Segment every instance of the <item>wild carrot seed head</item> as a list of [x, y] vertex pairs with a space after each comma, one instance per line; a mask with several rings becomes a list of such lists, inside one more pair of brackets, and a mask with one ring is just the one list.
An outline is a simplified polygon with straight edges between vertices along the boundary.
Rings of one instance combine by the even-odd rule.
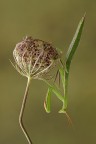
[[29, 76], [34, 77], [32, 78], [37, 78], [39, 76], [44, 73], [47, 73], [50, 69], [55, 63], [56, 60], [59, 59], [60, 56], [57, 51], [51, 44], [44, 41], [38, 39], [34, 39], [31, 37], [26, 37], [26, 38], [22, 40], [22, 41], [17, 44], [16, 45], [16, 46], [13, 52], [13, 56], [17, 65], [20, 70], [21, 71], [22, 71], [24, 75], [28, 77]]

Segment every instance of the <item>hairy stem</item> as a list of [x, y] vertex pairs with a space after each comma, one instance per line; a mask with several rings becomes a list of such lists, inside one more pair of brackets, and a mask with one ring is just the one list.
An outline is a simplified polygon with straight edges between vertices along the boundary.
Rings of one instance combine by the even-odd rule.
[[22, 103], [20, 112], [19, 117], [19, 123], [22, 130], [29, 144], [33, 144], [31, 139], [23, 123], [23, 117], [26, 103], [29, 89], [30, 81], [31, 80], [29, 76], [28, 79], [27, 84], [24, 96]]

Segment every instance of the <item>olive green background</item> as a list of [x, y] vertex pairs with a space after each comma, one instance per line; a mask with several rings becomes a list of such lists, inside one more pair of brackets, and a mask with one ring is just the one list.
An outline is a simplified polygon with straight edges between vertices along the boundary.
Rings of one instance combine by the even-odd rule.
[[46, 94], [47, 86], [42, 82], [38, 80], [33, 80], [30, 87], [30, 90], [25, 112], [24, 118], [24, 122], [27, 129], [34, 143], [35, 144], [91, 144], [89, 143], [96, 144], [96, 0], [7, 0], [0, 0], [0, 144], [27, 144], [26, 138], [24, 136], [19, 126], [18, 121], [18, 117], [25, 88], [27, 79], [18, 74], [14, 69], [10, 63], [9, 59], [13, 60], [12, 52], [16, 44], [17, 43], [22, 40], [23, 37], [31, 35], [34, 38], [38, 38], [52, 43], [56, 47], [60, 48], [65, 54], [76, 29], [79, 21], [86, 11], [86, 20], [82, 37], [81, 42], [77, 50], [71, 65], [69, 84], [69, 88], [68, 97], [69, 101], [68, 106], [68, 112], [73, 122], [73, 127], [69, 125], [66, 116], [58, 113], [62, 105], [53, 94], [52, 101], [52, 111], [49, 115], [44, 111], [43, 104], [44, 99]]

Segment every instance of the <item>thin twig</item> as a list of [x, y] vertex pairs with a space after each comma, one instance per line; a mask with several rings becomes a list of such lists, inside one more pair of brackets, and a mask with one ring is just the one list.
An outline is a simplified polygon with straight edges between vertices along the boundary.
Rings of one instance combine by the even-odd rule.
[[64, 113], [66, 116], [68, 120], [69, 124], [71, 124], [72, 127], [73, 125], [73, 123], [70, 117], [66, 111]]
[[27, 84], [24, 96], [22, 103], [22, 104], [19, 117], [19, 123], [22, 130], [29, 144], [33, 144], [33, 143], [25, 127], [23, 123], [23, 118], [25, 107], [28, 94], [29, 87], [30, 83], [30, 79], [31, 80], [29, 76], [28, 79]]

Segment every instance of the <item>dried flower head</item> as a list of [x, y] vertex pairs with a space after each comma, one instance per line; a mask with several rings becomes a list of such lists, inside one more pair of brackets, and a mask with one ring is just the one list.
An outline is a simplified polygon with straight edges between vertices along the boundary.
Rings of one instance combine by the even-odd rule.
[[51, 44], [48, 43], [38, 39], [34, 39], [31, 37], [27, 37], [17, 44], [16, 45], [16, 46], [13, 52], [13, 56], [15, 60], [16, 64], [15, 68], [23, 75], [27, 77], [37, 78], [41, 76], [43, 75], [41, 74], [46, 74], [55, 64], [56, 60], [58, 60], [60, 56], [55, 48], [53, 48]]

